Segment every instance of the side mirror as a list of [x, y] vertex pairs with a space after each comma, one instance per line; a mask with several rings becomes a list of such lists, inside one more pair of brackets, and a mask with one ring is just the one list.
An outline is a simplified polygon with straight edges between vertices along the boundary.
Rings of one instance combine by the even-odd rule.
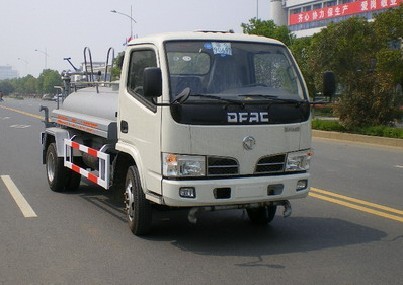
[[330, 99], [333, 97], [336, 91], [336, 85], [335, 74], [331, 71], [325, 71], [323, 74], [323, 95], [327, 97], [330, 97]]
[[162, 76], [161, 69], [157, 67], [148, 67], [144, 69], [143, 82], [143, 84], [144, 96], [149, 98], [152, 97], [158, 97], [162, 95]]

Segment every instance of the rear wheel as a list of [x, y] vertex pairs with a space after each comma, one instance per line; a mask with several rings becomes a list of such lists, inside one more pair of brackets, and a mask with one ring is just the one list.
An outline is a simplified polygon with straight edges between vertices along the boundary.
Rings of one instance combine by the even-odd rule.
[[78, 173], [71, 170], [67, 168], [65, 168], [66, 174], [65, 190], [72, 191], [74, 191], [78, 189], [80, 185], [81, 179], [81, 174]]
[[81, 179], [81, 175], [65, 167], [64, 168], [64, 163], [63, 158], [57, 156], [57, 151], [55, 143], [51, 143], [47, 149], [46, 160], [46, 165], [47, 177], [49, 185], [52, 191], [57, 192], [63, 192], [67, 190], [76, 190], [79, 186]]
[[127, 173], [125, 187], [125, 203], [127, 215], [129, 226], [132, 232], [136, 235], [144, 235], [148, 233], [151, 229], [152, 217], [152, 208], [150, 202], [146, 198], [140, 183], [140, 177], [136, 166], [130, 166]]
[[273, 205], [269, 206], [261, 207], [257, 208], [253, 208], [247, 209], [247, 213], [249, 218], [252, 223], [260, 225], [265, 225], [271, 222], [274, 218], [276, 212], [277, 206]]

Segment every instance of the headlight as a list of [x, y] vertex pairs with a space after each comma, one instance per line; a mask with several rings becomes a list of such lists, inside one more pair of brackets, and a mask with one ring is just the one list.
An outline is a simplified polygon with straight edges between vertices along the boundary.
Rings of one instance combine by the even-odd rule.
[[310, 161], [313, 154], [314, 153], [310, 150], [304, 150], [306, 151], [293, 152], [288, 154], [287, 158], [286, 171], [305, 171], [309, 169], [310, 165]]
[[206, 158], [203, 156], [181, 155], [177, 154], [163, 153], [162, 156], [162, 160], [163, 176], [206, 176]]

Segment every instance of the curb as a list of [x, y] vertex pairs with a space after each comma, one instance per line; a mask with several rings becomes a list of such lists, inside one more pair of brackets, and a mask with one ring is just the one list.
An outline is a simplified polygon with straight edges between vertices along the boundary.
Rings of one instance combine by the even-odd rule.
[[312, 130], [312, 136], [317, 138], [321, 138], [337, 140], [348, 141], [352, 142], [372, 144], [382, 146], [395, 147], [403, 149], [403, 139], [399, 139], [380, 137], [354, 134], [334, 132], [328, 131]]

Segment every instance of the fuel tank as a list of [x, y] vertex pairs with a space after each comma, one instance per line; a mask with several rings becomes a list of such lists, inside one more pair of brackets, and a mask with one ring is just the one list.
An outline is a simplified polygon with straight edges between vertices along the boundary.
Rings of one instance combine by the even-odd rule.
[[118, 87], [106, 87], [100, 86], [98, 87], [89, 87], [78, 90], [68, 95], [58, 110], [54, 110], [52, 113], [52, 120], [58, 124], [73, 128], [109, 139], [116, 139], [117, 133], [117, 126], [116, 121], [118, 106]]

